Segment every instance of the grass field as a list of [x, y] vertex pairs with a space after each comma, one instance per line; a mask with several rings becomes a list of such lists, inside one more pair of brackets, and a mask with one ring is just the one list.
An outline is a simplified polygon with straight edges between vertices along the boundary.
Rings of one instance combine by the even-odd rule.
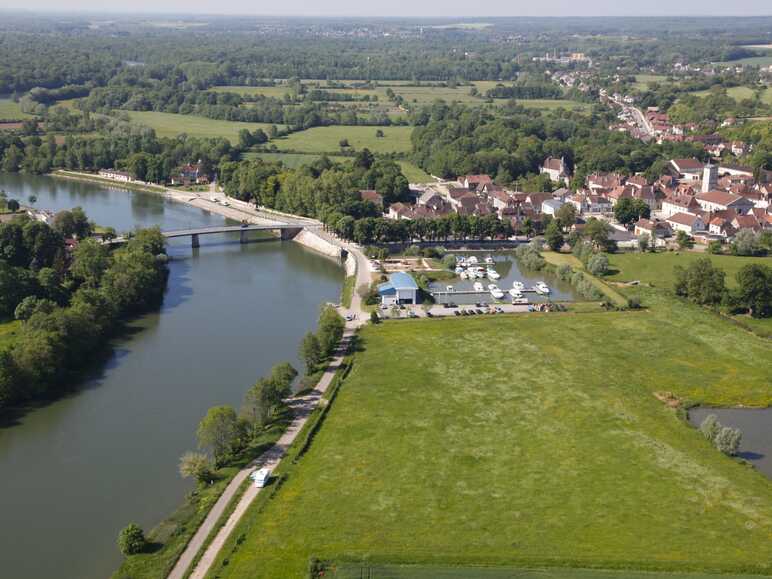
[[33, 116], [22, 112], [19, 103], [14, 102], [12, 99], [0, 99], [0, 120], [7, 119], [19, 119], [30, 118]]
[[267, 86], [262, 87], [244, 86], [229, 85], [227, 86], [216, 86], [209, 89], [214, 92], [228, 92], [251, 96], [258, 95], [266, 96], [276, 98], [283, 98], [285, 94], [289, 93], [290, 89], [288, 85]]
[[772, 572], [772, 486], [761, 474], [723, 455], [652, 395], [654, 391], [668, 391], [697, 402], [765, 406], [772, 403], [772, 359], [768, 342], [726, 323], [704, 310], [647, 291], [647, 310], [638, 312], [527, 315], [387, 323], [362, 330], [362, 348], [310, 450], [293, 469], [272, 501], [247, 513], [210, 573], [210, 578], [306, 577], [309, 558], [389, 564], [560, 566], [711, 572]]
[[216, 120], [198, 116], [148, 111], [127, 111], [132, 122], [139, 123], [154, 129], [159, 137], [174, 137], [185, 132], [188, 136], [204, 138], [223, 137], [234, 142], [238, 140], [238, 132], [245, 128], [251, 131], [260, 128], [267, 130], [270, 125], [263, 123], [252, 123]]
[[[726, 91], [728, 96], [738, 101], [754, 97], [754, 91], [752, 88], [744, 86], [740, 86], [736, 87], [729, 87]], [[711, 94], [711, 90], [703, 90], [690, 93], [696, 96], [703, 97]]]
[[410, 183], [425, 183], [434, 181], [429, 174], [413, 163], [409, 161], [403, 161], [397, 161], [401, 168], [402, 172]]
[[663, 252], [661, 253], [621, 253], [609, 255], [610, 268], [614, 273], [605, 278], [614, 281], [629, 281], [638, 280], [656, 287], [670, 289], [674, 279], [673, 270], [675, 265], [687, 266], [694, 261], [702, 257], [709, 257], [716, 266], [726, 271], [726, 284], [731, 287], [736, 286], [735, 279], [736, 273], [745, 265], [749, 263], [762, 263], [772, 267], [772, 257], [741, 257], [725, 255], [713, 255], [705, 253], [681, 252]]
[[20, 326], [20, 322], [11, 320], [13, 321], [0, 322], [0, 350], [1, 350], [11, 345], [14, 337]]
[[507, 567], [467, 567], [371, 565], [341, 563], [330, 568], [330, 576], [336, 579], [468, 579], [638, 579], [748, 579], [759, 578], [755, 575], [684, 573], [670, 573], [615, 571], [587, 569], [527, 569]]
[[763, 66], [767, 66], [772, 64], [772, 55], [768, 55], [749, 57], [741, 59], [736, 60], [717, 63], [717, 64], [728, 65], [732, 65]]
[[384, 138], [375, 137], [379, 127], [363, 126], [328, 126], [324, 127], [315, 127], [270, 141], [281, 150], [306, 153], [333, 153], [341, 151], [339, 144], [340, 140], [346, 138], [353, 149], [360, 150], [366, 147], [375, 153], [403, 153], [411, 150], [410, 136], [412, 131], [412, 127], [401, 126], [379, 128], [384, 132]]

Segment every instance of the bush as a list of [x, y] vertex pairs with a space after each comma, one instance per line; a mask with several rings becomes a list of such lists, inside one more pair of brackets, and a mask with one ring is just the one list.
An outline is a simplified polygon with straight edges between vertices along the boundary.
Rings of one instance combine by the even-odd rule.
[[538, 242], [533, 242], [526, 245], [519, 245], [515, 251], [515, 256], [524, 268], [534, 271], [539, 271], [545, 266], [546, 262], [540, 254]]
[[739, 450], [742, 437], [742, 432], [738, 429], [721, 425], [716, 416], [712, 414], [706, 417], [700, 425], [700, 431], [707, 440], [711, 441], [718, 450], [730, 456], [735, 456]]
[[138, 525], [131, 523], [120, 532], [117, 543], [121, 553], [128, 556], [143, 552], [147, 547], [147, 541], [143, 531]]
[[556, 272], [558, 277], [563, 281], [569, 282], [573, 273], [573, 269], [569, 264], [563, 264], [558, 267]]
[[708, 243], [707, 249], [708, 253], [713, 254], [723, 254], [723, 244], [717, 240], [713, 240]]
[[450, 270], [455, 270], [456, 264], [456, 259], [454, 255], [447, 254], [442, 259], [443, 267]]
[[641, 307], [641, 301], [639, 296], [630, 296], [627, 301], [627, 305], [628, 309], [640, 309]]
[[608, 271], [609, 262], [607, 256], [603, 254], [595, 254], [588, 260], [587, 267], [588, 270], [592, 275], [599, 276], [605, 275]]

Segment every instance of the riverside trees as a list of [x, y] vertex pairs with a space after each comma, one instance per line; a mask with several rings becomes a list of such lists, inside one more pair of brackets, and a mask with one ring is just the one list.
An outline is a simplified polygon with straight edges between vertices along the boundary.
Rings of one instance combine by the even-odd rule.
[[159, 230], [142, 231], [124, 247], [111, 252], [93, 240], [86, 240], [68, 257], [63, 236], [42, 222], [22, 219], [0, 226], [0, 319], [16, 314], [23, 323], [11, 347], [0, 359], [0, 408], [39, 397], [57, 395], [66, 387], [72, 374], [82, 369], [104, 345], [105, 339], [118, 330], [127, 317], [157, 306], [162, 298], [166, 283], [167, 271], [163, 239]]

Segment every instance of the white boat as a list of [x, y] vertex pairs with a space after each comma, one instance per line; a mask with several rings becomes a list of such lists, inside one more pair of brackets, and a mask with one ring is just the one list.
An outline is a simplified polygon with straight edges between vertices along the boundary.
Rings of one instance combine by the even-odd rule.
[[478, 262], [477, 257], [475, 256], [470, 256], [467, 258], [467, 262], [471, 264], [477, 264]]
[[538, 282], [535, 286], [535, 290], [539, 293], [545, 295], [549, 294], [550, 293], [550, 289], [546, 284], [545, 282], [541, 281], [542, 282]]
[[512, 300], [512, 304], [515, 305], [528, 305], [529, 302], [527, 297], [520, 297]]
[[495, 284], [490, 284], [489, 283], [488, 288], [492, 296], [496, 299], [500, 299], [504, 297], [504, 294], [502, 290]]
[[500, 279], [500, 275], [497, 271], [492, 268], [488, 268], [486, 271], [487, 276], [491, 279], [495, 280]]
[[454, 286], [450, 285], [447, 285], [446, 287], [446, 291], [449, 292], [454, 292]]
[[477, 292], [484, 292], [484, 288], [483, 284], [479, 282], [475, 282], [473, 285], [474, 290]]
[[493, 264], [494, 262], [492, 256], [486, 256], [485, 259], [485, 263], [488, 264]]
[[459, 266], [455, 268], [455, 272], [456, 274], [460, 274], [464, 272], [464, 268]]
[[468, 279], [470, 274], [470, 273], [464, 270], [458, 276], [462, 279]]
[[522, 295], [521, 291], [515, 288], [513, 288], [508, 290], [508, 292], [512, 298], [520, 298], [523, 296]]
[[514, 281], [512, 285], [513, 289], [517, 290], [521, 292], [525, 289], [525, 285], [520, 281]]

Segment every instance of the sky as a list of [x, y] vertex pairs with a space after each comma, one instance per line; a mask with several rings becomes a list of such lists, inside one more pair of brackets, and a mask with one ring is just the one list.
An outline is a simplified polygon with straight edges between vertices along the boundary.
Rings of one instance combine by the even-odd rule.
[[371, 2], [360, 0], [326, 0], [313, 2], [309, 0], [220, 0], [128, 0], [70, 0], [64, 4], [59, 0], [0, 0], [0, 9], [47, 10], [62, 12], [65, 5], [67, 11], [83, 11], [139, 13], [148, 12], [161, 13], [240, 14], [300, 16], [355, 16], [450, 17], [481, 18], [488, 16], [708, 16], [728, 15], [741, 16], [772, 15], [772, 0], [663, 0], [550, 0], [546, 3], [532, 0], [390, 0], [386, 2]]

